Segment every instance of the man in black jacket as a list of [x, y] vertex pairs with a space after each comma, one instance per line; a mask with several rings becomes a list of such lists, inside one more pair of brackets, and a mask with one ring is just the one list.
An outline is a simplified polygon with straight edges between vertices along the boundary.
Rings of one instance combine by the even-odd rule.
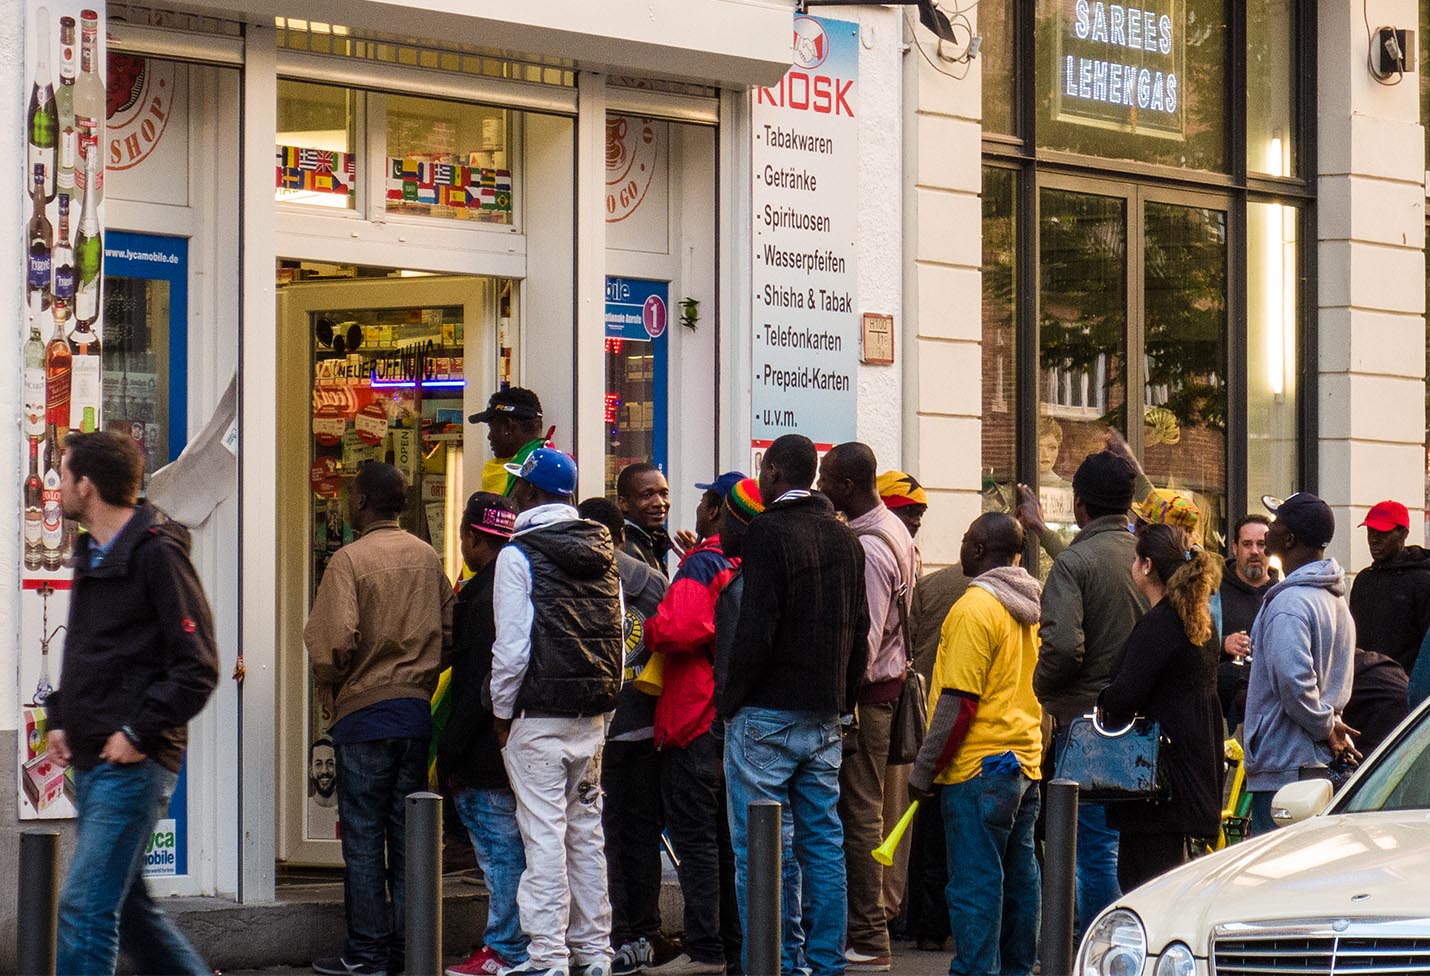
[[521, 931], [517, 909], [517, 887], [525, 866], [524, 850], [515, 814], [516, 802], [500, 753], [487, 685], [492, 670], [492, 648], [496, 634], [493, 600], [496, 558], [514, 530], [517, 507], [506, 497], [488, 492], [476, 492], [468, 499], [459, 532], [463, 559], [473, 573], [459, 592], [453, 626], [453, 661], [449, 690], [451, 710], [437, 753], [439, 776], [453, 790], [456, 809], [471, 838], [489, 895], [483, 945], [464, 961], [447, 968], [447, 976], [491, 976], [502, 969], [526, 963], [528, 937]]
[[206, 976], [210, 971], [178, 929], [151, 900], [140, 874], [145, 846], [159, 817], [166, 811], [182, 765], [188, 723], [204, 706], [217, 682], [218, 657], [210, 611], [189, 556], [189, 533], [152, 507], [137, 503], [144, 457], [132, 439], [112, 431], [69, 435], [61, 464], [61, 499], [65, 516], [78, 520], [88, 530], [76, 542], [75, 571], [60, 687], [48, 700], [47, 754], [61, 767], [73, 764], [79, 825], [77, 845], [61, 898], [57, 969], [60, 974], [114, 974], [120, 942], [139, 971]]
[[673, 546], [666, 527], [669, 505], [669, 486], [659, 467], [649, 462], [639, 462], [623, 467], [617, 478], [617, 502], [625, 520], [625, 529], [620, 547], [628, 554], [643, 561], [668, 579], [669, 574], [666, 559]]
[[1250, 670], [1245, 660], [1252, 652], [1249, 632], [1266, 594], [1279, 579], [1279, 574], [1269, 566], [1265, 543], [1271, 521], [1266, 516], [1252, 513], [1239, 518], [1233, 527], [1232, 554], [1226, 561], [1220, 588], [1212, 599], [1212, 614], [1220, 624], [1221, 644], [1217, 680], [1219, 703], [1229, 731], [1233, 731], [1242, 722]]
[[[838, 522], [829, 499], [810, 491], [818, 461], [813, 442], [801, 435], [785, 435], [770, 445], [761, 462], [759, 484], [767, 509], [753, 520], [744, 541], [743, 595], [725, 682], [717, 688], [717, 708], [727, 723], [725, 765], [742, 926], [747, 928], [747, 807], [753, 800], [774, 800], [789, 807], [794, 822], [795, 848], [809, 902], [801, 911], [806, 924], [804, 950], [809, 968], [816, 974], [844, 973], [847, 891], [838, 805], [842, 717], [852, 718], [868, 656], [869, 615], [864, 580], [864, 550], [851, 530]], [[793, 971], [798, 964], [798, 945], [786, 947], [785, 967]]]
[[1357, 647], [1390, 656], [1410, 674], [1430, 624], [1430, 550], [1405, 544], [1409, 529], [1409, 516], [1405, 505], [1387, 499], [1372, 507], [1361, 525], [1366, 528], [1372, 564], [1358, 573], [1350, 593], [1350, 608], [1356, 629]]

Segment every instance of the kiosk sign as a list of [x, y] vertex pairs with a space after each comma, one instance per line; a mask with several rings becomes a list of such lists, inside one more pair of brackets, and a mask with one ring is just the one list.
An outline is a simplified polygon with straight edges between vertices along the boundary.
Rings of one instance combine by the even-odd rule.
[[1185, 0], [1132, 0], [1128, 4], [1096, 0], [1059, 0], [1055, 27], [1057, 48], [1055, 120], [1175, 138], [1184, 136]]
[[856, 310], [857, 282], [855, 266], [858, 187], [858, 24], [798, 15], [794, 18], [792, 66], [775, 86], [756, 89], [753, 96], [753, 303], [752, 441], [755, 451], [785, 433], [802, 433], [822, 448], [855, 437], [860, 321]]

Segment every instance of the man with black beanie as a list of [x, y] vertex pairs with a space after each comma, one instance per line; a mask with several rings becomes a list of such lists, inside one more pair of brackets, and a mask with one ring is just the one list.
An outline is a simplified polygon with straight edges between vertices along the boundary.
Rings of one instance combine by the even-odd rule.
[[[1035, 693], [1060, 730], [1078, 716], [1091, 712], [1101, 691], [1108, 685], [1119, 656], [1135, 623], [1148, 608], [1131, 577], [1136, 541], [1129, 529], [1127, 513], [1134, 496], [1135, 469], [1123, 457], [1106, 450], [1086, 456], [1073, 478], [1074, 514], [1080, 531], [1067, 548], [1055, 558], [1043, 590], [1040, 632], [1042, 642], [1033, 679]], [[1108, 826], [1102, 804], [1083, 803], [1079, 809], [1077, 864], [1077, 929], [1079, 938], [1093, 918], [1121, 894], [1117, 879], [1118, 832]]]

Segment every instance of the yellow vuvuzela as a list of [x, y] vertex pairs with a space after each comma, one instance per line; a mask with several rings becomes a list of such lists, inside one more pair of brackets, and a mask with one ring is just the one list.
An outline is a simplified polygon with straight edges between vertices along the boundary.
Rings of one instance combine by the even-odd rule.
[[893, 866], [895, 852], [903, 836], [909, 827], [919, 806], [919, 801], [915, 800], [910, 804], [905, 812], [881, 845], [871, 852], [875, 860], [885, 866]]

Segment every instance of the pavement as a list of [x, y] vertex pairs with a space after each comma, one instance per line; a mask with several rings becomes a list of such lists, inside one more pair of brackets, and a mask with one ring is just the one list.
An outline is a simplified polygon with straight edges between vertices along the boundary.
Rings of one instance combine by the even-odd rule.
[[[947, 973], [951, 954], [946, 951], [935, 952], [919, 951], [910, 943], [896, 943], [893, 964], [890, 971], [891, 976], [943, 976]], [[260, 970], [229, 970], [224, 972], [224, 976], [302, 976], [312, 973], [309, 968], [277, 967]], [[454, 958], [449, 963], [460, 961]]]

